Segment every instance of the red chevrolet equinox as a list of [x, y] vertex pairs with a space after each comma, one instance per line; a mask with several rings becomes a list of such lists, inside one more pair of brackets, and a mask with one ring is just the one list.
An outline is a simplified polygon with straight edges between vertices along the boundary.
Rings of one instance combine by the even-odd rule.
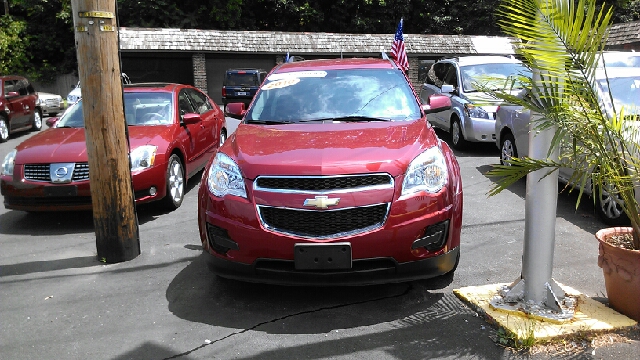
[[269, 73], [248, 109], [241, 103], [228, 103], [227, 115], [243, 120], [205, 168], [198, 193], [198, 219], [200, 236], [209, 267], [217, 276], [244, 281], [289, 285], [363, 285], [416, 280], [452, 273], [459, 262], [463, 199], [459, 165], [447, 144], [440, 141], [426, 120], [426, 114], [445, 110], [452, 106], [447, 96], [434, 95], [422, 106], [403, 71], [388, 59], [333, 59], [287, 63], [277, 66]]

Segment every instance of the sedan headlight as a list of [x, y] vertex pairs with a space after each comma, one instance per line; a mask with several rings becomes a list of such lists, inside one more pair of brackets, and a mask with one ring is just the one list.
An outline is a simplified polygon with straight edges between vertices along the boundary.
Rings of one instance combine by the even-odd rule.
[[480, 106], [476, 106], [470, 103], [466, 103], [464, 106], [467, 113], [470, 117], [475, 118], [489, 119], [489, 115], [487, 111], [481, 107]]
[[5, 175], [12, 176], [13, 174], [15, 162], [15, 158], [18, 151], [14, 149], [6, 155], [2, 163], [2, 166], [0, 170], [0, 175]]
[[152, 167], [154, 164], [157, 151], [157, 146], [149, 145], [144, 145], [146, 146], [141, 146], [135, 149], [130, 153], [131, 165], [131, 170], [132, 172]]
[[447, 184], [448, 178], [448, 171], [445, 159], [439, 147], [435, 146], [425, 151], [412, 160], [407, 171], [403, 182], [401, 195], [406, 195], [422, 191], [426, 191], [431, 193], [435, 193], [439, 191]]
[[247, 196], [243, 177], [237, 164], [229, 157], [222, 153], [217, 153], [215, 158], [210, 167], [207, 182], [209, 191], [215, 196], [222, 197], [228, 194], [246, 198]]

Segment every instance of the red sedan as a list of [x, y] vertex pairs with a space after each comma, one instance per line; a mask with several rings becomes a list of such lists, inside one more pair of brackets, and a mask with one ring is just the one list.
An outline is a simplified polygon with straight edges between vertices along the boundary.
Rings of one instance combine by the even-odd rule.
[[[124, 94], [125, 116], [128, 127], [132, 179], [137, 204], [161, 200], [168, 209], [178, 208], [183, 201], [186, 180], [200, 171], [227, 137], [225, 118], [219, 107], [205, 94], [193, 86], [162, 83], [125, 85]], [[67, 110], [54, 127], [24, 141], [6, 156], [0, 169], [0, 187], [4, 200], [4, 206], [9, 209], [31, 211], [92, 210], [89, 179], [90, 173], [86, 149], [82, 100]]]
[[452, 105], [447, 96], [431, 96], [429, 105], [421, 105], [405, 74], [389, 59], [335, 59], [286, 63], [274, 68], [260, 88], [248, 110], [241, 103], [227, 104], [228, 115], [242, 120], [237, 129], [206, 167], [199, 189], [198, 217], [200, 236], [209, 266], [217, 276], [247, 281], [293, 285], [345, 285], [408, 281], [453, 273], [459, 261], [463, 200], [459, 166], [453, 153], [445, 142], [440, 141], [426, 119], [427, 113], [445, 110]]

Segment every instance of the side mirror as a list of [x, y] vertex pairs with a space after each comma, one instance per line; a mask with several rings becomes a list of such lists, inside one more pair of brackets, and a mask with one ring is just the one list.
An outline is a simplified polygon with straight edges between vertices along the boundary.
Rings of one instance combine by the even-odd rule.
[[242, 119], [246, 113], [245, 104], [243, 103], [230, 103], [226, 105], [226, 108], [225, 115], [238, 120], [242, 120]]
[[55, 126], [58, 121], [59, 121], [59, 117], [51, 117], [46, 120], [45, 119], [45, 124], [50, 128], [56, 127]]
[[442, 93], [453, 93], [454, 91], [454, 86], [449, 84], [443, 84], [441, 90]]
[[428, 99], [429, 105], [422, 105], [422, 109], [425, 114], [429, 114], [443, 111], [450, 110], [452, 105], [449, 96], [444, 95], [433, 94]]
[[201, 122], [202, 120], [200, 114], [194, 113], [186, 113], [182, 118], [183, 123], [188, 125], [191, 124], [196, 124]]

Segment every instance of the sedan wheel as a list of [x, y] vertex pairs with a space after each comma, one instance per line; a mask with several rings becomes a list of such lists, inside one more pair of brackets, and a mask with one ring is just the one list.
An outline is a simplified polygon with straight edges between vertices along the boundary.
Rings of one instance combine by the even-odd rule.
[[179, 157], [175, 154], [170, 157], [166, 173], [166, 195], [164, 199], [165, 204], [168, 209], [174, 210], [180, 207], [184, 197], [185, 181], [183, 167]]
[[511, 164], [506, 161], [518, 157], [517, 149], [515, 143], [514, 136], [510, 133], [508, 133], [503, 136], [501, 148], [501, 157], [500, 161], [502, 165], [510, 166]]
[[42, 115], [40, 111], [38, 110], [36, 110], [34, 114], [34, 118], [32, 126], [32, 131], [38, 131], [42, 129]]
[[222, 146], [226, 140], [227, 138], [227, 134], [226, 129], [222, 129], [221, 133], [220, 134], [219, 142], [219, 146]]
[[606, 185], [597, 193], [598, 199], [596, 203], [596, 211], [604, 223], [610, 226], [627, 225], [631, 222], [624, 212], [621, 205], [623, 202], [617, 193], [612, 191], [613, 189], [611, 185]]
[[4, 117], [0, 116], [0, 142], [5, 142], [8, 140], [9, 136], [9, 132], [8, 123], [6, 119]]

